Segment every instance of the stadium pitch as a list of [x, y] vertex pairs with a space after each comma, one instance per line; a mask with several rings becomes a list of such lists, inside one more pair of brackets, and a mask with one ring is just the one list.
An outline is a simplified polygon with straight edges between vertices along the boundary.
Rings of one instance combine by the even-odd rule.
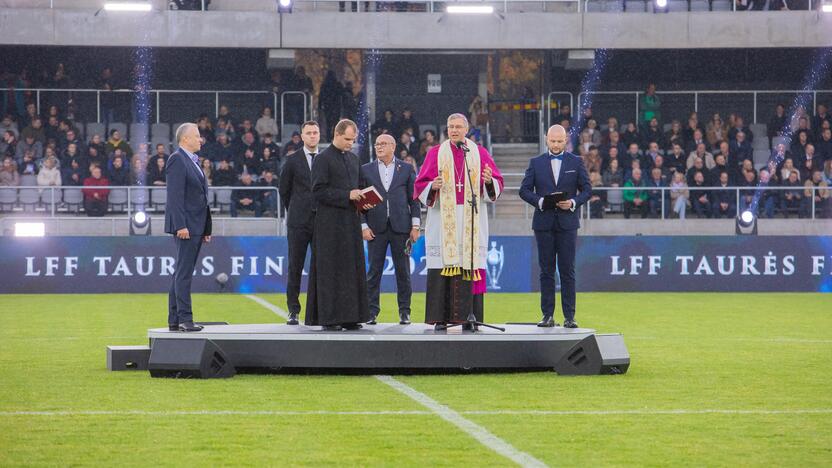
[[[231, 380], [151, 379], [147, 372], [107, 372], [105, 365], [105, 345], [145, 343], [148, 328], [165, 326], [167, 296], [143, 294], [81, 295], [0, 295], [0, 465], [206, 465], [229, 464], [270, 465], [578, 465], [763, 465], [800, 466], [827, 465], [832, 458], [832, 313], [832, 297], [823, 294], [579, 293], [577, 323], [604, 332], [623, 332], [633, 364], [624, 376], [559, 377], [553, 373], [398, 376], [239, 375]], [[198, 320], [238, 323], [281, 322], [286, 299], [282, 294], [242, 295], [194, 295]], [[485, 318], [494, 322], [538, 320], [538, 294], [488, 294]], [[394, 321], [395, 295], [382, 295], [383, 321]], [[414, 321], [422, 318], [424, 294], [413, 295]]]

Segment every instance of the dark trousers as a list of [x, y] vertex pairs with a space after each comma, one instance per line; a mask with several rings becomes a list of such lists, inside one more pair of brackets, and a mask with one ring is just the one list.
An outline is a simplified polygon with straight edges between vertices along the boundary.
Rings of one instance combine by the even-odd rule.
[[648, 214], [648, 201], [644, 200], [640, 206], [636, 206], [635, 203], [627, 201], [624, 202], [624, 214], [625, 218], [629, 219], [633, 212], [640, 213], [640, 218], [647, 218]]
[[540, 273], [541, 308], [543, 315], [554, 315], [555, 303], [555, 276], [556, 264], [558, 269], [561, 285], [561, 296], [563, 315], [566, 320], [574, 320], [576, 304], [575, 279], [575, 260], [577, 236], [577, 230], [562, 230], [554, 229], [545, 231], [534, 230], [535, 238], [537, 242]]
[[88, 216], [95, 217], [100, 217], [106, 215], [108, 208], [108, 202], [104, 200], [86, 199], [84, 202], [84, 207], [86, 212]]
[[286, 292], [287, 298], [287, 305], [290, 313], [300, 313], [301, 307], [299, 300], [302, 272], [304, 267], [307, 251], [311, 243], [312, 239], [313, 230], [311, 226], [303, 227], [294, 227], [290, 226], [287, 233], [288, 253], [289, 260]]
[[381, 280], [386, 259], [386, 254], [389, 246], [396, 277], [398, 306], [399, 314], [410, 313], [410, 307], [412, 291], [410, 277], [410, 261], [404, 251], [409, 234], [394, 233], [388, 222], [388, 227], [384, 233], [375, 233], [375, 238], [368, 242], [369, 268], [367, 279], [368, 287], [368, 299], [371, 316], [378, 316], [380, 309], [379, 300]]
[[255, 217], [261, 217], [263, 210], [260, 201], [254, 200], [250, 205], [244, 205], [239, 202], [232, 201], [230, 208], [230, 213], [231, 217], [238, 217], [238, 210], [253, 210], [255, 214]]
[[174, 236], [177, 249], [177, 255], [173, 280], [169, 292], [169, 308], [168, 325], [176, 325], [193, 320], [191, 296], [191, 288], [192, 278], [202, 243], [202, 236], [191, 235], [190, 239], [185, 240]]

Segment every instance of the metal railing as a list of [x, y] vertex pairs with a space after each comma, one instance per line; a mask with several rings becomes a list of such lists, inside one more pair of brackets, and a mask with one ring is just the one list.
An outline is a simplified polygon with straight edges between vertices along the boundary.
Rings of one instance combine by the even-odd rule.
[[[808, 187], [802, 186], [796, 187], [770, 186], [754, 188], [734, 186], [724, 187], [719, 186], [685, 187], [680, 190], [709, 192], [709, 198], [714, 191], [734, 191], [733, 217], [737, 217], [746, 206], [743, 198], [759, 190], [761, 194], [755, 215], [759, 217], [761, 211], [766, 210], [766, 204], [762, 201], [764, 192], [800, 192], [801, 202], [795, 207], [784, 207], [782, 203], [778, 206], [772, 207], [775, 214], [782, 213], [787, 210], [786, 214], [797, 209], [797, 214], [807, 219], [817, 219], [819, 208], [816, 202], [816, 197], [821, 194], [822, 203], [829, 204], [828, 208], [829, 212], [824, 217], [832, 215], [832, 187]], [[656, 216], [660, 219], [668, 219], [669, 210], [673, 208], [669, 203], [670, 191], [680, 189], [673, 187], [653, 187], [649, 186], [639, 187], [593, 187], [593, 192], [607, 192], [606, 209], [610, 205], [616, 205], [619, 209], [612, 212], [623, 212], [624, 205], [623, 192], [643, 192], [648, 193], [658, 191], [662, 192]], [[588, 203], [581, 206], [579, 216], [583, 219], [592, 219]], [[534, 212], [535, 208], [524, 202], [524, 218], [529, 220]], [[506, 186], [503, 192], [513, 192], [512, 197], [519, 192], [520, 186]], [[804, 190], [811, 190], [812, 194], [807, 204]], [[503, 177], [523, 175], [518, 173], [502, 173]], [[610, 194], [621, 195], [620, 200], [617, 195], [614, 202], [610, 202]], [[713, 202], [709, 199], [708, 205], [710, 211]], [[822, 193], [826, 193], [826, 198], [822, 197]], [[690, 206], [687, 211], [692, 214]]]
[[[775, 105], [782, 102], [788, 107], [796, 95], [811, 95], [812, 109], [806, 109], [808, 115], [812, 115], [817, 106], [819, 94], [828, 94], [832, 99], [832, 90], [681, 90], [655, 92], [660, 96], [667, 96], [673, 108], [661, 110], [665, 116], [660, 123], [668, 123], [673, 119], [680, 120], [684, 128], [688, 115], [677, 115], [670, 118], [666, 115], [674, 111], [685, 113], [679, 108], [686, 107], [686, 113], [695, 112], [700, 113], [700, 122], [710, 121], [709, 114], [718, 112], [722, 113], [735, 111], [745, 116], [750, 115], [754, 124], [767, 122], [760, 122], [760, 111], [763, 98], [768, 97], [770, 102], [766, 102], [773, 115]], [[598, 91], [579, 93], [578, 98], [579, 107], [583, 105], [585, 97], [590, 94], [593, 96], [592, 108], [595, 115], [603, 114], [607, 116], [615, 115], [604, 111], [603, 107], [634, 108], [633, 122], [639, 123], [640, 113], [640, 100], [645, 91]], [[727, 95], [741, 96], [739, 105], [723, 104]], [[621, 96], [616, 102], [599, 102], [598, 96]], [[616, 115], [622, 124], [628, 122], [623, 115]], [[684, 103], [680, 103], [679, 95], [687, 98]], [[572, 111], [574, 116], [578, 110], [573, 106]]]
[[[23, 185], [0, 187], [0, 213], [41, 213], [55, 219], [59, 214], [72, 213], [81, 214], [84, 207], [84, 191], [108, 190], [107, 201], [108, 205], [107, 216], [119, 219], [129, 219], [136, 211], [144, 211], [150, 213], [165, 213], [167, 186], [51, 186]], [[274, 212], [272, 217], [282, 221], [281, 204], [280, 196], [277, 188], [268, 186], [211, 186], [209, 190], [208, 202], [211, 208], [221, 213], [230, 212], [233, 202], [232, 191], [255, 191], [255, 196], [267, 191], [272, 192], [275, 199], [274, 209], [268, 208], [263, 212]], [[26, 211], [30, 206], [32, 211]], [[245, 210], [244, 207], [235, 210]]]
[[[285, 105], [285, 97], [289, 95], [303, 95], [302, 119], [298, 124], [310, 118], [311, 103], [309, 93], [300, 91], [286, 91], [279, 94], [271, 91], [216, 90], [186, 90], [154, 89], [146, 91], [149, 96], [148, 100], [153, 103], [151, 110], [151, 120], [157, 123], [166, 122], [170, 123], [193, 120], [193, 112], [187, 111], [181, 114], [175, 114], [163, 104], [163, 97], [175, 101], [169, 106], [179, 111], [183, 107], [181, 103], [176, 103], [176, 95], [188, 95], [188, 100], [193, 102], [194, 96], [202, 96], [202, 106], [191, 104], [192, 109], [200, 108], [199, 112], [206, 112], [209, 107], [213, 108], [215, 118], [219, 116], [219, 109], [222, 104], [234, 108], [245, 107], [250, 108], [250, 112], [242, 112], [237, 114], [251, 114], [258, 115], [267, 102], [272, 105], [273, 115], [277, 115], [279, 109], [282, 124], [284, 123]], [[122, 96], [129, 96], [130, 100], [119, 107], [133, 108], [132, 102], [137, 91], [129, 89], [119, 89], [110, 91], [101, 89], [39, 88], [0, 88], [0, 92], [20, 92], [32, 95], [38, 114], [42, 113], [44, 107], [54, 104], [59, 106], [65, 113], [70, 99], [81, 117], [95, 115], [95, 122], [102, 122], [103, 112], [108, 109], [102, 109], [102, 96], [115, 98]], [[83, 118], [79, 120], [91, 122], [90, 118]], [[114, 119], [111, 121], [126, 121], [129, 119]], [[256, 122], [257, 116], [251, 119]]]

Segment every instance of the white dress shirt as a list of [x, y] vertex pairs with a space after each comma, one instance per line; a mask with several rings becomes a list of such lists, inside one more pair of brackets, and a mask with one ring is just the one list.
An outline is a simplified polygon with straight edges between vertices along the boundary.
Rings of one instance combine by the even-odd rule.
[[[557, 159], [551, 158], [551, 167], [554, 178], [555, 184], [557, 185], [559, 179], [559, 175], [562, 163], [562, 159]], [[570, 211], [574, 212], [576, 205], [574, 198], [570, 200], [572, 204]], [[549, 156], [559, 156], [563, 157], [564, 152], [557, 154], [553, 154], [550, 150], [548, 153]], [[543, 211], [543, 198], [541, 197], [538, 204], [540, 210]]]

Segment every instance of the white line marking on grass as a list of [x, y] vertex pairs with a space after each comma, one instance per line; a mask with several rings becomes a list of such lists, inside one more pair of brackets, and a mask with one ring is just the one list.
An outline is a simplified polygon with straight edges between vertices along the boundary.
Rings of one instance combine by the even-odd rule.
[[[57, 410], [53, 411], [0, 411], [0, 416], [6, 417], [13, 416], [223, 416], [227, 415], [248, 416], [312, 416], [316, 415], [337, 416], [376, 416], [399, 415], [415, 415], [436, 416], [436, 411], [414, 410], [339, 411], [319, 410], [297, 411], [267, 410], [193, 410], [171, 411], [135, 410]], [[745, 410], [737, 409], [704, 409], [700, 410], [680, 409], [656, 410], [497, 410], [474, 410], [457, 412], [463, 415], [530, 416], [539, 415], [598, 415], [602, 416], [613, 415], [704, 415], [716, 414], [721, 415], [793, 415], [816, 414], [832, 414], [832, 409], [802, 409], [780, 410], [754, 409]]]
[[530, 455], [519, 450], [490, 432], [485, 428], [465, 418], [459, 413], [390, 376], [376, 376], [377, 379], [414, 400], [434, 413], [457, 427], [490, 449], [522, 466], [545, 467], [544, 463]]
[[277, 315], [285, 319], [288, 319], [288, 313], [281, 308], [269, 302], [264, 299], [252, 294], [244, 296], [253, 301], [268, 309]]

